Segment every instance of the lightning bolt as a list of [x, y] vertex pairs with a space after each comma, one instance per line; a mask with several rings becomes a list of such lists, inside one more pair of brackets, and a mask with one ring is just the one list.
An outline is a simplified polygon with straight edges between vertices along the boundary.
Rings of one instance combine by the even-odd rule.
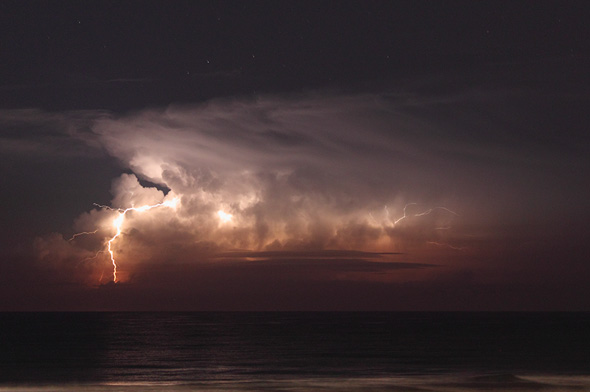
[[445, 207], [437, 206], [439, 207], [434, 207], [427, 210], [421, 213], [420, 213], [413, 215], [417, 217], [420, 216], [424, 216], [429, 214], [435, 210], [439, 209], [442, 210], [446, 211], [456, 216], [460, 216], [457, 213]]
[[[431, 213], [436, 210], [443, 210], [448, 212], [456, 216], [460, 215], [446, 207], [439, 206], [431, 208], [419, 213], [411, 215], [417, 217], [429, 215]], [[403, 215], [399, 218], [393, 221], [393, 228], [401, 221], [408, 218], [407, 212], [407, 208], [412, 205], [417, 205], [417, 203], [409, 203], [404, 206], [403, 211]], [[389, 218], [389, 211], [385, 205], [386, 216]]]
[[95, 255], [90, 257], [87, 257], [83, 259], [78, 262], [78, 266], [85, 261], [89, 261], [97, 258], [99, 255], [100, 254], [105, 252], [105, 250], [98, 250]]
[[117, 211], [118, 213], [117, 217], [113, 221], [113, 225], [116, 230], [116, 234], [107, 241], [107, 250], [109, 254], [113, 268], [113, 282], [117, 284], [117, 264], [114, 253], [113, 247], [113, 243], [122, 233], [122, 226], [125, 220], [126, 214], [131, 211], [140, 212], [144, 212], [155, 208], [164, 206], [166, 207], [175, 208], [178, 202], [178, 198], [177, 198], [152, 205], [146, 205], [139, 207], [132, 207], [125, 209], [115, 209], [111, 207], [95, 204], [98, 207], [110, 210]]
[[[456, 216], [460, 215], [448, 208], [440, 206], [433, 207], [414, 214], [408, 214], [408, 207], [419, 204], [413, 202], [405, 205], [403, 209], [403, 215], [395, 219], [392, 219], [388, 207], [384, 205], [384, 209], [385, 221], [389, 224], [391, 228], [395, 228], [399, 223], [406, 219], [413, 217], [420, 217], [428, 215], [432, 213], [437, 210], [442, 210]], [[464, 250], [468, 248], [463, 247], [459, 247], [444, 243], [433, 241], [427, 241], [428, 244], [437, 246], [446, 247], [456, 250]], [[448, 225], [446, 226], [435, 227], [435, 230], [448, 230], [452, 227]], [[377, 224], [379, 224], [370, 212], [369, 214], [370, 220]]]
[[[415, 205], [418, 203], [409, 203], [405, 205], [403, 209], [403, 216], [402, 216], [394, 221], [393, 223], [393, 227], [394, 227], [401, 221], [407, 218], [408, 217], [406, 211], [408, 206]], [[389, 217], [389, 211], [386, 205], [385, 209], [386, 209], [387, 216]]]
[[467, 247], [458, 247], [450, 245], [451, 244], [442, 243], [434, 241], [429, 241], [426, 243], [433, 245], [443, 247], [447, 247], [451, 249], [456, 250], [462, 251], [468, 249]]
[[95, 230], [91, 232], [81, 232], [73, 234], [71, 238], [67, 240], [70, 242], [75, 239], [75, 238], [79, 236], [86, 235], [96, 234], [98, 231], [98, 229]]
[[[403, 209], [403, 215], [395, 220], [392, 220], [388, 207], [384, 205], [384, 213], [386, 221], [388, 221], [392, 227], [394, 227], [403, 220], [412, 217], [418, 217], [425, 216], [430, 214], [436, 210], [443, 210], [448, 212], [456, 216], [460, 216], [457, 213], [445, 207], [439, 206], [430, 208], [418, 213], [412, 215], [408, 215], [407, 210], [408, 206], [417, 205], [418, 203], [411, 202], [405, 205]], [[371, 213], [368, 213], [369, 220], [378, 225], [380, 224]], [[443, 230], [450, 229], [450, 226], [445, 226], [441, 227], [437, 227], [436, 230]]]
[[[110, 238], [106, 243], [106, 250], [100, 250], [93, 256], [85, 258], [79, 261], [79, 263], [97, 258], [99, 254], [108, 252], [113, 268], [113, 282], [117, 283], [117, 264], [114, 253], [113, 243], [122, 233], [122, 227], [127, 213], [131, 211], [142, 212], [150, 210], [159, 207], [166, 207], [175, 208], [178, 203], [178, 198], [173, 198], [175, 199], [168, 200], [161, 203], [150, 205], [146, 205], [139, 207], [132, 207], [124, 209], [118, 208], [113, 208], [109, 206], [93, 203], [94, 206], [111, 211], [115, 211], [118, 213], [116, 217], [113, 221], [113, 225], [116, 230], [115, 235]], [[100, 230], [97, 229], [93, 231], [75, 233], [68, 241], [72, 241], [78, 236], [95, 234]], [[99, 283], [102, 279], [102, 274], [99, 281]]]

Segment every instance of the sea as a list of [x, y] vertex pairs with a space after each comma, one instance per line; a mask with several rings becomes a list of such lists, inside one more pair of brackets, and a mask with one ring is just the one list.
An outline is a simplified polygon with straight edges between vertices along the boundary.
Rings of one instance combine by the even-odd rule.
[[151, 312], [118, 312], [44, 313], [0, 313], [0, 391], [306, 391], [590, 391], [590, 313], [388, 312], [192, 312], [185, 313]]

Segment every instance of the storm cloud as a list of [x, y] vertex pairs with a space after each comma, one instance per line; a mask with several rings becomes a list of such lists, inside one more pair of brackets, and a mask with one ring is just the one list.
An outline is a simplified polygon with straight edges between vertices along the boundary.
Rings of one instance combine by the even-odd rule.
[[[112, 262], [105, 246], [116, 233], [113, 222], [124, 209], [166, 203], [146, 211], [128, 211], [112, 246], [122, 282], [150, 281], [149, 271], [156, 265], [196, 265], [245, 271], [263, 268], [332, 279], [390, 281], [433, 277], [432, 266], [464, 268], [496, 254], [499, 242], [508, 239], [520, 245], [549, 231], [548, 222], [558, 218], [546, 207], [562, 202], [560, 193], [546, 189], [554, 184], [572, 182], [571, 170], [586, 165], [582, 154], [570, 140], [560, 149], [552, 141], [535, 138], [515, 140], [515, 125], [500, 118], [505, 106], [523, 107], [533, 96], [517, 89], [490, 90], [465, 89], [444, 94], [367, 93], [342, 95], [325, 93], [218, 100], [189, 105], [175, 105], [122, 114], [100, 112], [79, 114], [50, 114], [38, 111], [4, 114], [3, 122], [27, 123], [27, 116], [37, 124], [53, 124], [51, 140], [65, 140], [108, 155], [128, 171], [112, 180], [110, 204], [95, 206], [75, 219], [71, 233], [38, 237], [35, 247], [40, 262], [63, 274], [64, 281], [80, 281], [90, 285], [105, 284], [112, 280]], [[338, 257], [307, 257], [315, 252], [346, 252]], [[524, 204], [542, 190], [546, 197], [540, 202]], [[535, 122], [535, 111], [522, 110], [522, 118]], [[404, 255], [375, 259], [374, 254], [400, 253]], [[532, 147], [545, 151], [546, 156], [528, 153]], [[524, 224], [528, 225], [528, 239], [519, 234]], [[550, 159], [558, 158], [562, 166], [555, 168]], [[490, 112], [498, 116], [497, 121], [489, 121]], [[441, 277], [448, 272], [435, 269]], [[48, 143], [53, 152], [57, 143]], [[534, 101], [542, 109], [544, 101]]]

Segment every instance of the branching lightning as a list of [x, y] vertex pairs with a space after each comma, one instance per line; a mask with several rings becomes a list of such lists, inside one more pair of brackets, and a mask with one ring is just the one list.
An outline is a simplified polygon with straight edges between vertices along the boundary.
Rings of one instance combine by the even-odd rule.
[[[112, 226], [114, 233], [112, 236], [105, 238], [102, 249], [95, 254], [80, 261], [81, 262], [95, 259], [102, 253], [108, 253], [108, 257], [112, 266], [112, 279], [113, 283], [119, 283], [118, 272], [119, 265], [116, 256], [116, 240], [124, 234], [123, 227], [130, 212], [141, 213], [160, 207], [166, 207], [175, 209], [179, 201], [178, 197], [155, 204], [124, 208], [116, 208], [104, 205], [94, 203], [95, 206], [103, 210], [112, 211]], [[455, 216], [459, 216], [457, 213], [445, 207], [438, 206], [422, 210], [416, 213], [412, 213], [410, 207], [419, 203], [409, 203], [404, 206], [402, 215], [397, 217], [392, 217], [387, 206], [384, 206], [384, 219], [378, 221], [371, 213], [368, 214], [370, 221], [379, 226], [392, 228], [396, 228], [402, 221], [416, 217], [422, 217], [430, 214], [439, 209]], [[217, 217], [222, 225], [232, 222], [234, 216], [220, 209], [216, 213]], [[448, 244], [434, 241], [427, 241], [428, 244], [437, 246], [446, 247], [456, 250], [463, 250], [466, 248], [453, 246]], [[97, 229], [93, 231], [86, 231], [74, 234], [68, 241], [72, 241], [80, 236], [95, 234], [104, 229]], [[434, 228], [437, 230], [448, 230], [451, 226], [444, 225]], [[102, 281], [104, 270], [99, 281]]]
[[98, 229], [95, 230], [90, 232], [81, 232], [73, 234], [71, 238], [67, 240], [69, 241], [69, 242], [74, 240], [75, 238], [79, 236], [86, 235], [96, 234], [98, 231]]
[[94, 206], [104, 209], [114, 211], [122, 211], [122, 209], [118, 209], [110, 207], [110, 206], [98, 204], [97, 203], [93, 203]]
[[460, 216], [457, 213], [445, 207], [437, 206], [439, 207], [434, 207], [425, 211], [421, 213], [415, 214], [416, 217], [421, 216], [427, 215], [434, 211], [435, 210], [443, 210], [448, 212], [456, 216]]
[[[425, 216], [430, 214], [436, 210], [443, 210], [448, 212], [456, 216], [460, 216], [457, 213], [445, 207], [438, 206], [436, 207], [430, 208], [422, 212], [411, 215], [409, 216], [418, 217]], [[400, 222], [405, 219], [409, 218], [407, 212], [407, 208], [413, 205], [417, 205], [417, 203], [409, 203], [404, 206], [403, 211], [403, 215], [392, 222], [392, 226], [394, 227]], [[387, 219], [391, 222], [389, 211], [386, 205], [384, 208]], [[371, 218], [375, 219], [371, 215]]]
[[[95, 206], [104, 209], [117, 212], [117, 214], [113, 221], [113, 226], [117, 232], [106, 242], [106, 250], [99, 250], [94, 256], [83, 259], [79, 262], [95, 259], [101, 253], [109, 252], [109, 254], [111, 263], [113, 267], [113, 282], [117, 284], [117, 267], [118, 267], [114, 252], [113, 245], [114, 241], [122, 234], [122, 227], [127, 213], [131, 211], [138, 212], [144, 212], [159, 207], [164, 207], [175, 208], [178, 202], [178, 198], [173, 198], [175, 199], [168, 200], [161, 203], [150, 205], [146, 205], [139, 207], [130, 207], [125, 209], [119, 208], [113, 208], [109, 206], [94, 203]], [[96, 234], [99, 229], [97, 229], [91, 232], [82, 232], [74, 234], [68, 241], [71, 241], [79, 236], [84, 235]]]
[[426, 243], [433, 245], [443, 247], [447, 247], [451, 249], [456, 250], [462, 251], [467, 249], [469, 248], [463, 247], [458, 247], [450, 245], [451, 244], [442, 243], [434, 241], [429, 241]]
[[95, 255], [90, 257], [87, 257], [83, 259], [78, 262], [78, 265], [86, 261], [89, 261], [95, 259], [99, 256], [99, 254], [107, 252], [104, 250], [98, 250]]
[[[405, 205], [403, 209], [403, 216], [402, 216], [394, 221], [393, 222], [393, 227], [394, 227], [401, 221], [407, 218], [408, 217], [406, 211], [408, 206], [412, 205], [416, 205], [418, 203], [409, 203]], [[388, 206], [385, 206], [386, 214], [389, 219], [389, 211], [387, 207]]]
[[[404, 206], [403, 211], [403, 215], [395, 219], [391, 219], [389, 210], [387, 206], [384, 206], [385, 221], [391, 228], [395, 228], [399, 223], [406, 219], [413, 217], [422, 217], [430, 214], [437, 210], [442, 210], [456, 216], [460, 215], [454, 211], [453, 211], [448, 208], [440, 206], [430, 208], [418, 213], [412, 214], [408, 214], [408, 207], [419, 204], [417, 203], [409, 203]], [[461, 247], [457, 247], [449, 244], [432, 241], [426, 242], [431, 245], [447, 247], [451, 249], [458, 250], [464, 250], [467, 248]], [[435, 227], [435, 230], [448, 230], [452, 227], [449, 225], [443, 226]], [[369, 213], [369, 219], [374, 223], [380, 225], [371, 213]]]
[[[157, 207], [165, 206], [174, 208], [179, 200], [175, 199], [152, 205], [145, 205], [141, 207], [132, 207], [125, 209], [117, 209], [119, 215], [114, 219], [113, 224], [116, 230], [115, 235], [111, 239], [107, 241], [107, 250], [110, 255], [110, 257], [113, 267], [113, 282], [117, 284], [117, 264], [115, 258], [114, 252], [112, 247], [115, 240], [121, 235], [122, 231], [122, 226], [124, 222], [126, 214], [131, 211], [142, 212], [150, 210]], [[115, 210], [113, 208], [104, 206], [100, 206], [111, 210]]]

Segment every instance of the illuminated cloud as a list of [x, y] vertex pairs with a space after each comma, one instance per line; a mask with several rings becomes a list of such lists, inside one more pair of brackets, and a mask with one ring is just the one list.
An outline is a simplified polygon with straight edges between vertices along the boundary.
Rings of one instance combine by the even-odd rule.
[[[76, 257], [96, 266], [91, 278], [102, 284], [112, 279], [108, 244], [120, 268], [121, 281], [131, 280], [134, 268], [150, 262], [214, 262], [216, 253], [233, 250], [279, 251], [339, 249], [377, 252], [405, 250], [434, 241], [444, 241], [442, 227], [450, 227], [457, 213], [437, 207], [446, 192], [432, 184], [429, 198], [406, 199], [403, 190], [418, 179], [416, 170], [422, 160], [434, 156], [411, 135], [416, 129], [415, 121], [392, 108], [386, 99], [372, 94], [340, 97], [321, 96], [282, 98], [268, 97], [257, 100], [217, 101], [199, 105], [171, 107], [160, 110], [147, 110], [121, 117], [100, 116], [91, 127], [92, 134], [76, 134], [76, 138], [99, 144], [133, 172], [114, 179], [111, 191], [113, 197], [109, 206], [100, 206], [76, 219], [75, 230], [84, 234], [58, 246], [75, 249]], [[155, 208], [144, 211], [130, 210], [122, 216], [122, 210], [166, 203], [175, 200], [174, 208]], [[139, 178], [160, 187], [140, 183]]]
[[[436, 255], [459, 254], [478, 244], [476, 231], [510, 216], [527, 184], [516, 184], [543, 164], [534, 156], [522, 155], [527, 147], [496, 142], [499, 132], [482, 129], [477, 139], [468, 139], [461, 127], [452, 126], [464, 117], [433, 121], [439, 105], [450, 105], [461, 113], [461, 102], [472, 101], [486, 107], [514, 94], [509, 91], [487, 95], [475, 92], [447, 97], [417, 99], [406, 96], [367, 94], [340, 96], [320, 95], [221, 100], [198, 104], [145, 110], [121, 116], [99, 114], [86, 132], [72, 132], [72, 137], [104, 149], [132, 172], [114, 179], [111, 191], [113, 197], [109, 206], [99, 206], [78, 218], [73, 229], [84, 234], [58, 246], [87, 261], [94, 282], [105, 283], [113, 279], [112, 265], [105, 248], [110, 243], [119, 267], [122, 283], [141, 275], [142, 266], [150, 264], [219, 263], [218, 254], [237, 250], [279, 252], [338, 250], [373, 252], [406, 252], [417, 265], [444, 262]], [[405, 260], [394, 260], [396, 267], [384, 269], [391, 272], [409, 267]], [[141, 208], [174, 202], [174, 208]], [[497, 181], [510, 185], [511, 192], [502, 192]], [[344, 272], [351, 261], [329, 261], [341, 265]], [[314, 262], [329, 265], [323, 257]], [[484, 229], [482, 239], [491, 234]], [[137, 209], [121, 215], [122, 210]]]

